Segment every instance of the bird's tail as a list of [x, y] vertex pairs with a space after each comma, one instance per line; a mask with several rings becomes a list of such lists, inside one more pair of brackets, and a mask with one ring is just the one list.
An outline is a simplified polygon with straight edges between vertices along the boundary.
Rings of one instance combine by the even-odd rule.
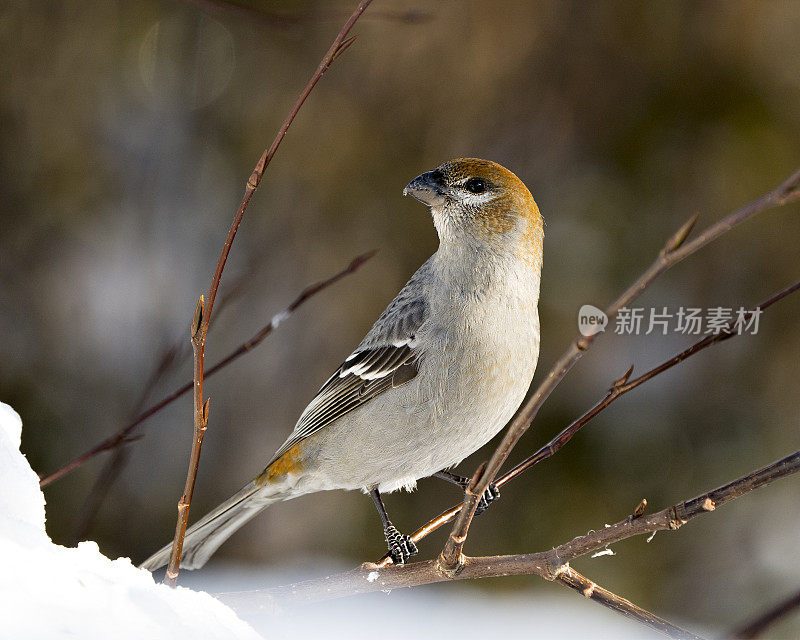
[[[223, 542], [248, 521], [269, 505], [289, 497], [277, 491], [270, 491], [268, 486], [251, 482], [188, 529], [184, 539], [181, 569], [196, 569], [203, 566]], [[153, 571], [168, 564], [172, 547], [169, 543], [141, 564], [141, 568]]]

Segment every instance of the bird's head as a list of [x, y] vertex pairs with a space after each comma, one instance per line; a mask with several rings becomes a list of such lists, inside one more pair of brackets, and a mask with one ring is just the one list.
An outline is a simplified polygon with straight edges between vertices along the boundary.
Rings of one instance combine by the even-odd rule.
[[528, 188], [514, 173], [494, 162], [475, 158], [462, 158], [448, 161], [431, 171], [422, 174], [410, 182], [404, 190], [404, 195], [410, 195], [430, 207], [441, 242], [476, 242], [494, 249], [506, 248], [520, 254], [525, 260], [541, 264], [543, 221], [537, 206]]

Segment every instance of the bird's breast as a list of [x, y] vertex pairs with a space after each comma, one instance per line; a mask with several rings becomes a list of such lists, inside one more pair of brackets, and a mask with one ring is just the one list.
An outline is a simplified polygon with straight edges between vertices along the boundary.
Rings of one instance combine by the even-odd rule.
[[506, 299], [497, 304], [479, 304], [469, 301], [464, 301], [437, 315], [441, 322], [432, 322], [426, 329], [429, 333], [424, 341], [428, 346], [424, 354], [423, 365], [426, 369], [425, 382], [420, 390], [428, 407], [432, 404], [437, 415], [460, 413], [472, 411], [493, 422], [509, 419], [505, 416], [517, 408], [529, 386], [536, 364], [539, 348], [539, 323], [536, 301], [537, 300]]

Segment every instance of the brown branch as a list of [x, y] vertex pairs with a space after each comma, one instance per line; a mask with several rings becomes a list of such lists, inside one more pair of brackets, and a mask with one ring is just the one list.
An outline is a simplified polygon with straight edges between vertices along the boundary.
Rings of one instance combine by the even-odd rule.
[[[496, 484], [500, 487], [530, 468], [553, 455], [575, 436], [579, 430], [620, 397], [706, 348], [710, 346], [727, 340], [741, 334], [734, 331], [730, 323], [718, 333], [705, 337], [678, 354], [634, 379], [629, 380], [633, 370], [633, 365], [618, 379], [613, 382], [605, 397], [536, 452], [501, 477]], [[754, 310], [747, 311], [745, 315], [750, 316], [759, 311], [763, 311], [779, 301], [800, 289], [800, 279], [757, 305]]]
[[346, 268], [326, 280], [312, 284], [304, 289], [284, 310], [273, 316], [269, 323], [263, 327], [248, 340], [243, 343], [209, 369], [206, 373], [207, 377], [220, 370], [258, 345], [284, 321], [293, 314], [295, 310], [310, 298], [338, 281], [344, 277], [353, 273], [376, 254], [374, 250], [358, 256], [351, 261]]
[[702, 640], [702, 637], [685, 630], [615, 594], [598, 585], [565, 564], [564, 570], [559, 572], [556, 581], [574, 590], [586, 598], [594, 601], [628, 618], [636, 621], [671, 638], [698, 640]]
[[[580, 417], [564, 429], [546, 444], [499, 478], [494, 484], [500, 488], [527, 470], [553, 455], [575, 436], [581, 429], [618, 398], [711, 345], [727, 340], [738, 335], [730, 325], [716, 334], [707, 336], [673, 357], [636, 378], [628, 381], [633, 371], [633, 366], [620, 378], [613, 382], [606, 395]], [[462, 508], [463, 502], [447, 510], [418, 529], [411, 537], [414, 542], [418, 542], [454, 519]], [[759, 304], [756, 308], [762, 311], [800, 289], [799, 280]], [[387, 554], [379, 562], [380, 567], [391, 563], [391, 559]], [[755, 311], [750, 311], [745, 315], [751, 315]]]
[[450, 576], [439, 571], [436, 560], [421, 561], [400, 566], [393, 565], [382, 568], [370, 563], [365, 563], [355, 569], [325, 577], [267, 589], [222, 593], [215, 596], [238, 613], [262, 611], [279, 611], [288, 605], [300, 605], [374, 592], [380, 590], [386, 591], [402, 588], [407, 588], [448, 581], [515, 575], [548, 575], [548, 569], [537, 554], [466, 558], [462, 570], [456, 575]]
[[237, 232], [249, 203], [263, 176], [265, 169], [270, 163], [297, 114], [315, 86], [337, 57], [353, 44], [355, 37], [347, 37], [354, 24], [373, 0], [361, 0], [336, 37], [281, 126], [270, 147], [264, 151], [246, 184], [245, 192], [230, 227], [213, 275], [207, 302], [200, 296], [190, 328], [190, 333], [194, 359], [194, 403], [194, 434], [185, 489], [178, 503], [178, 516], [175, 535], [164, 583], [176, 586], [182, 552], [182, 548], [204, 435], [207, 429], [210, 399], [203, 401], [203, 376], [204, 350], [210, 319], [224, 268]]
[[[480, 476], [476, 473], [474, 494], [467, 493], [461, 509], [455, 519], [451, 533], [439, 557], [443, 570], [451, 572], [458, 571], [460, 558], [477, 505], [479, 498], [494, 479], [519, 439], [528, 429], [539, 410], [550, 394], [582, 356], [592, 345], [597, 334], [590, 336], [578, 336], [568, 349], [557, 361], [544, 380], [508, 427], [500, 443]], [[606, 315], [610, 318], [640, 295], [660, 274], [744, 221], [765, 210], [800, 199], [800, 168], [774, 189], [710, 226], [691, 242], [685, 242], [697, 219], [697, 214], [689, 219], [667, 242], [652, 265], [606, 309]]]
[[[375, 255], [375, 251], [371, 251], [355, 258], [341, 271], [327, 279], [308, 286], [282, 311], [272, 317], [270, 322], [217, 363], [205, 371], [204, 375], [207, 379], [258, 345], [298, 308], [312, 297], [359, 269], [365, 262]], [[192, 389], [193, 382], [189, 381], [158, 402], [137, 415], [137, 417], [121, 429], [52, 473], [42, 477], [40, 481], [40, 487], [44, 487], [60, 479], [101, 453], [116, 449], [131, 440], [131, 435], [141, 424]]]
[[735, 499], [753, 490], [769, 484], [777, 479], [797, 473], [800, 469], [800, 450], [795, 452], [773, 463], [714, 490], [648, 516], [644, 514], [638, 518], [629, 517], [615, 524], [576, 538], [555, 548], [554, 553], [563, 561], [568, 561], [603, 548], [618, 541], [637, 535], [649, 534], [663, 530], [676, 530], [694, 518], [714, 510]]
[[[222, 273], [234, 239], [253, 194], [258, 187], [265, 170], [270, 163], [296, 116], [313, 89], [338, 56], [346, 50], [355, 40], [347, 36], [357, 20], [373, 0], [361, 0], [340, 31], [329, 49], [323, 57], [317, 68], [284, 121], [270, 146], [263, 153], [246, 184], [245, 192], [230, 228], [213, 276], [205, 317], [210, 318]], [[208, 320], [204, 324], [207, 331]]]
[[727, 636], [731, 640], [748, 640], [760, 637], [772, 626], [788, 615], [800, 609], [800, 591], [797, 591], [771, 608], [746, 622], [738, 627]]
[[598, 586], [565, 564], [553, 570], [539, 554], [465, 558], [463, 569], [453, 577], [438, 571], [435, 561], [418, 562], [402, 567], [391, 567], [378, 572], [373, 565], [366, 564], [354, 570], [322, 579], [302, 582], [267, 590], [220, 593], [216, 597], [239, 613], [276, 612], [289, 603], [304, 604], [365, 593], [379, 589], [388, 590], [442, 582], [451, 579], [458, 580], [515, 575], [538, 575], [550, 581], [556, 581], [579, 592], [585, 597], [596, 601], [629, 618], [644, 624], [673, 638], [702, 640], [700, 636], [691, 633]]
[[567, 569], [569, 561], [634, 536], [651, 534], [657, 531], [675, 531], [692, 519], [711, 512], [725, 504], [749, 492], [800, 471], [800, 450], [788, 456], [716, 489], [648, 516], [629, 517], [609, 527], [603, 527], [547, 551], [537, 553], [473, 558], [465, 556], [460, 571], [453, 573], [442, 571], [438, 559], [407, 564], [403, 566], [391, 565], [381, 567], [372, 563], [366, 563], [353, 570], [325, 577], [267, 589], [218, 594], [219, 599], [241, 612], [279, 609], [289, 604], [304, 604], [382, 590], [412, 587], [446, 581], [514, 575], [536, 575], [553, 582]]
[[[201, 294], [197, 304], [193, 320], [190, 326], [190, 338], [193, 350], [194, 387], [193, 400], [194, 431], [188, 471], [184, 491], [178, 503], [178, 516], [173, 544], [168, 565], [163, 582], [175, 588], [181, 561], [183, 543], [188, 522], [188, 515], [199, 466], [200, 454], [205, 433], [207, 429], [210, 406], [210, 397], [203, 403], [203, 357], [209, 317], [206, 313], [204, 299]], [[217, 285], [220, 278], [215, 278]]]
[[[259, 21], [282, 28], [326, 20], [341, 20], [344, 16], [343, 12], [334, 10], [328, 11], [321, 10], [306, 12], [282, 12], [274, 11], [258, 6], [251, 6], [228, 0], [188, 0], [189, 2], [210, 13], [235, 15], [245, 18]], [[430, 21], [433, 17], [432, 13], [416, 9], [403, 11], [381, 10], [372, 10], [367, 18], [374, 20], [379, 20], [404, 24], [416, 24]]]
[[125, 447], [120, 447], [115, 451], [95, 480], [82, 507], [78, 521], [69, 539], [68, 546], [77, 546], [78, 543], [87, 539], [92, 529], [96, 516], [114, 484], [124, 469], [129, 459], [129, 450]]
[[[129, 453], [123, 445], [128, 443], [134, 438], [130, 438], [118, 445], [110, 459], [96, 478], [88, 494], [81, 511], [81, 515], [71, 537], [72, 546], [87, 538], [97, 516], [112, 487], [124, 470], [130, 458]], [[164, 376], [181, 362], [183, 358], [183, 340], [162, 350], [161, 354], [146, 383], [132, 413], [135, 416], [139, 414]], [[242, 287], [237, 283], [234, 291], [222, 297], [218, 307], [218, 315], [224, 304], [238, 294]]]

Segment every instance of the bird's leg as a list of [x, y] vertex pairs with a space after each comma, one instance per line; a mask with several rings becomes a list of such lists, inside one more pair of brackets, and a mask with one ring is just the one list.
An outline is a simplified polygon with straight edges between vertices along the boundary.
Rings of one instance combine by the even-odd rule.
[[418, 550], [411, 537], [400, 533], [389, 520], [387, 512], [377, 487], [374, 487], [369, 491], [381, 519], [389, 554], [395, 564], [404, 565], [410, 557], [417, 554]]
[[[487, 488], [478, 503], [476, 510], [475, 515], [481, 515], [489, 506], [492, 503], [500, 497], [500, 492], [498, 487], [492, 481]], [[441, 471], [434, 474], [434, 476], [457, 485], [466, 491], [471, 479], [445, 471]]]

